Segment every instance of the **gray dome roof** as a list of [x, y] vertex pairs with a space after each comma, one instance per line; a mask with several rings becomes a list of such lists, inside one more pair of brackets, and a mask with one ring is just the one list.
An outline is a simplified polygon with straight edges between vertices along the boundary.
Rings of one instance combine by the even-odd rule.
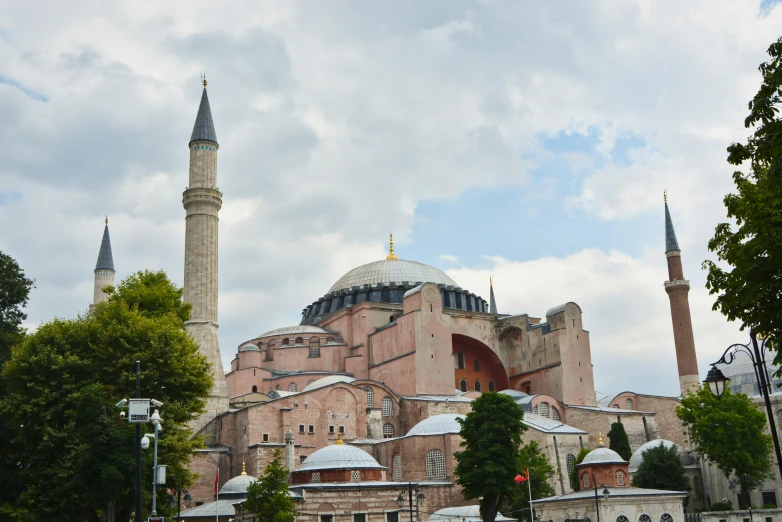
[[340, 441], [338, 443], [324, 447], [309, 455], [296, 471], [314, 471], [328, 469], [386, 469], [377, 462], [370, 454], [363, 450], [354, 446], [346, 445]]
[[369, 263], [358, 267], [351, 270], [344, 275], [329, 289], [328, 293], [350, 288], [357, 286], [396, 283], [408, 282], [413, 283], [422, 283], [427, 282], [449, 286], [458, 287], [457, 283], [439, 269], [417, 262], [405, 260], [389, 260], [388, 259]]
[[352, 377], [344, 375], [331, 375], [317, 380], [307, 385], [301, 392], [305, 392], [313, 390], [341, 382], [347, 383], [351, 383], [356, 380]]
[[643, 453], [652, 448], [657, 447], [661, 444], [667, 448], [676, 447], [682, 464], [686, 466], [695, 464], [695, 459], [690, 454], [683, 450], [681, 446], [671, 441], [663, 439], [657, 439], [645, 443], [638, 448], [631, 456], [629, 462], [628, 471], [632, 473], [636, 472], [643, 460]]
[[[728, 385], [733, 393], [743, 393], [750, 396], [755, 396], [760, 395], [759, 388], [752, 361], [746, 353], [742, 352], [737, 352], [731, 364], [720, 364], [714, 365], [723, 372], [724, 376], [730, 379]], [[769, 362], [768, 367], [767, 379], [773, 383], [773, 390], [777, 390], [782, 383], [782, 379], [773, 376], [780, 367]]]
[[291, 326], [274, 329], [258, 335], [258, 338], [260, 338], [283, 335], [306, 334], [324, 334], [337, 335], [333, 332], [316, 326], [300, 325], [294, 325], [296, 326]]
[[220, 494], [227, 493], [246, 493], [248, 485], [257, 480], [255, 477], [245, 474], [243, 475], [239, 475], [227, 481], [220, 490]]
[[456, 418], [465, 418], [465, 415], [457, 414], [440, 414], [428, 418], [421, 421], [417, 424], [408, 432], [407, 436], [418, 435], [426, 435], [452, 433], [459, 433], [461, 429], [461, 425], [457, 422]]
[[589, 452], [579, 466], [590, 464], [613, 463], [625, 463], [625, 462], [618, 453], [608, 448], [601, 446]]
[[239, 351], [243, 352], [248, 351], [260, 351], [260, 350], [255, 344], [251, 343], [247, 343], [241, 346]]

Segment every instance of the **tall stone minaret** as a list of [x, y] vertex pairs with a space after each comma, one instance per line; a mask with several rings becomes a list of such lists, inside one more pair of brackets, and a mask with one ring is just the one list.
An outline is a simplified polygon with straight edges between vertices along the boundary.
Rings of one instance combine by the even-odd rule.
[[681, 393], [684, 394], [690, 390], [694, 391], [700, 383], [688, 297], [690, 286], [688, 280], [684, 279], [681, 261], [681, 254], [671, 218], [667, 202], [667, 194], [664, 194], [665, 210], [665, 221], [666, 255], [667, 259], [669, 279], [664, 283], [664, 287], [669, 297], [670, 303]]
[[94, 273], [94, 288], [93, 305], [106, 300], [109, 296], [102, 290], [107, 286], [114, 286], [115, 271], [114, 266], [108, 224], [108, 218], [106, 217], [104, 230], [102, 240]]
[[222, 195], [217, 189], [216, 182], [218, 145], [206, 89], [207, 81], [203, 78], [204, 88], [190, 141], [189, 185], [183, 194], [183, 205], [186, 211], [185, 261], [184, 272], [184, 301], [192, 305], [191, 319], [187, 323], [187, 329], [199, 344], [201, 352], [211, 365], [214, 382], [206, 407], [207, 411], [192, 426], [195, 432], [220, 413], [228, 410], [228, 390], [219, 349], [217, 331], [218, 325], [218, 213], [222, 204]]

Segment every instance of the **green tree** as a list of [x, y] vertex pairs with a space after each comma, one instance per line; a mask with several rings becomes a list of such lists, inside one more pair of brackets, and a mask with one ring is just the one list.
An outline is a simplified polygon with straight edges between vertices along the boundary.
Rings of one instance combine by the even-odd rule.
[[613, 422], [608, 434], [609, 442], [609, 449], [610, 449], [618, 453], [625, 461], [629, 461], [632, 454], [632, 452], [627, 434], [622, 423], [620, 422]]
[[518, 485], [513, 480], [519, 472], [521, 435], [528, 428], [522, 423], [523, 409], [509, 396], [494, 392], [485, 392], [472, 403], [472, 411], [463, 419], [457, 419], [461, 426], [460, 435], [463, 440], [460, 446], [465, 449], [454, 453], [457, 463], [455, 471], [456, 483], [462, 486], [465, 499], [480, 498], [480, 514], [484, 522], [494, 521], [500, 501], [513, 494]]
[[532, 441], [520, 447], [519, 456], [519, 462], [516, 467], [524, 476], [524, 470], [529, 470], [530, 486], [523, 482], [515, 487], [513, 493], [503, 498], [500, 504], [500, 512], [510, 517], [525, 520], [530, 520], [529, 513], [529, 491], [531, 487], [532, 499], [539, 499], [554, 496], [555, 492], [549, 482], [556, 472], [541, 449], [537, 441]]
[[245, 507], [248, 511], [256, 515], [259, 520], [266, 522], [293, 522], [295, 515], [293, 502], [288, 493], [288, 472], [283, 462], [282, 453], [278, 450], [274, 450], [272, 459], [265, 469], [262, 477], [248, 486]]
[[642, 488], [681, 491], [689, 491], [690, 487], [685, 474], [685, 470], [680, 458], [677, 446], [666, 447], [661, 441], [658, 446], [653, 446], [642, 453], [642, 462], [634, 476], [632, 482], [633, 486]]
[[[735, 227], [728, 223], [719, 223], [708, 245], [710, 251], [717, 253], [720, 264], [707, 260], [702, 264], [708, 271], [707, 286], [711, 294], [719, 294], [713, 307], [729, 319], [741, 321], [742, 327], [753, 326], [758, 332], [767, 334], [776, 330], [782, 330], [782, 309], [778, 305], [782, 289], [782, 121], [779, 117], [780, 96], [782, 92], [782, 37], [767, 49], [772, 60], [759, 66], [764, 81], [749, 105], [750, 115], [744, 120], [745, 127], [755, 129], [745, 144], [733, 143], [728, 148], [728, 162], [736, 166], [747, 165], [749, 169], [746, 174], [737, 170], [732, 174], [738, 194], [727, 194], [724, 199], [728, 218], [735, 221]], [[772, 339], [773, 348], [778, 351], [775, 362], [782, 362], [778, 341]]]
[[[165, 403], [159, 410], [164, 422], [159, 445], [159, 462], [167, 464], [170, 483], [188, 485], [195, 477], [187, 469], [192, 452], [203, 445], [201, 438], [192, 438], [188, 424], [203, 411], [212, 382], [209, 364], [198, 352], [198, 346], [184, 328], [187, 306], [181, 303], [181, 292], [161, 272], [142, 272], [121, 283], [106, 302], [98, 304], [91, 313], [69, 320], [57, 319], [43, 325], [18, 346], [2, 371], [7, 393], [0, 401], [0, 413], [14, 427], [9, 446], [0, 453], [1, 470], [10, 470], [21, 491], [18, 497], [4, 496], [5, 514], [18, 520], [105, 521], [128, 521], [134, 506], [134, 450], [135, 427], [122, 419], [114, 405], [122, 398], [133, 397], [135, 390], [135, 360], [141, 361], [141, 393]], [[144, 492], [151, 492], [151, 450], [144, 453]], [[164, 500], [158, 508], [163, 514], [169, 509]]]
[[743, 497], [748, 499], [748, 490], [742, 477], [747, 477], [747, 483], [754, 484], [770, 478], [771, 461], [769, 457], [771, 450], [771, 436], [765, 433], [766, 415], [753, 405], [746, 395], [739, 393], [732, 393], [727, 387], [721, 398], [717, 399], [704, 384], [694, 393], [689, 393], [682, 398], [681, 403], [676, 410], [677, 415], [687, 429], [696, 452], [710, 460], [728, 477], [738, 477]]
[[24, 272], [12, 257], [0, 252], [0, 365], [11, 357], [11, 347], [20, 342], [25, 332], [21, 327], [21, 322], [28, 317], [22, 310], [27, 304], [30, 291], [33, 287], [34, 281], [26, 277]]
[[580, 491], [581, 481], [580, 483], [577, 465], [581, 463], [591, 450], [588, 448], [581, 448], [575, 460], [573, 469], [570, 473], [570, 480], [571, 488], [575, 491]]

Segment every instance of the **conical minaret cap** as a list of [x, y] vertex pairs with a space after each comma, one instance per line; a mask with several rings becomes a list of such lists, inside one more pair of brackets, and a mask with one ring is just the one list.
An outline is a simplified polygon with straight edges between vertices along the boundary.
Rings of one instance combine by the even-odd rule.
[[209, 141], [218, 144], [206, 88], [205, 84], [197, 115], [191, 136], [190, 143], [197, 141]]
[[489, 310], [491, 314], [498, 314], [495, 298], [493, 287], [493, 279], [494, 278], [490, 277], [490, 310]]
[[675, 251], [680, 250], [671, 217], [667, 201], [667, 193], [664, 193], [665, 217], [665, 230], [666, 252]]
[[95, 270], [108, 270], [115, 271], [113, 260], [108, 224], [108, 220], [106, 218], [106, 222], [103, 235], [100, 249], [96, 265]]

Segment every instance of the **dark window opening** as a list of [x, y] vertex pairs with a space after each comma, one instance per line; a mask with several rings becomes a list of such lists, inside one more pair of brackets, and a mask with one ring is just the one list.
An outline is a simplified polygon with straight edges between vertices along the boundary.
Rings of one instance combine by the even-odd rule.
[[482, 391], [482, 385], [480, 381], [475, 381], [474, 386], [474, 390], [480, 392]]
[[465, 369], [465, 360], [464, 353], [462, 352], [458, 352], [457, 355], [457, 368], [460, 369]]
[[308, 427], [308, 431], [310, 434], [314, 433], [314, 425], [309, 425]]
[[460, 391], [465, 392], [469, 391], [468, 390], [468, 384], [466, 380], [467, 379], [461, 379], [460, 382]]
[[475, 359], [474, 362], [474, 371], [480, 371], [480, 365], [479, 360]]
[[252, 387], [252, 392], [255, 393], [257, 392], [257, 387], [258, 386], [254, 385]]

